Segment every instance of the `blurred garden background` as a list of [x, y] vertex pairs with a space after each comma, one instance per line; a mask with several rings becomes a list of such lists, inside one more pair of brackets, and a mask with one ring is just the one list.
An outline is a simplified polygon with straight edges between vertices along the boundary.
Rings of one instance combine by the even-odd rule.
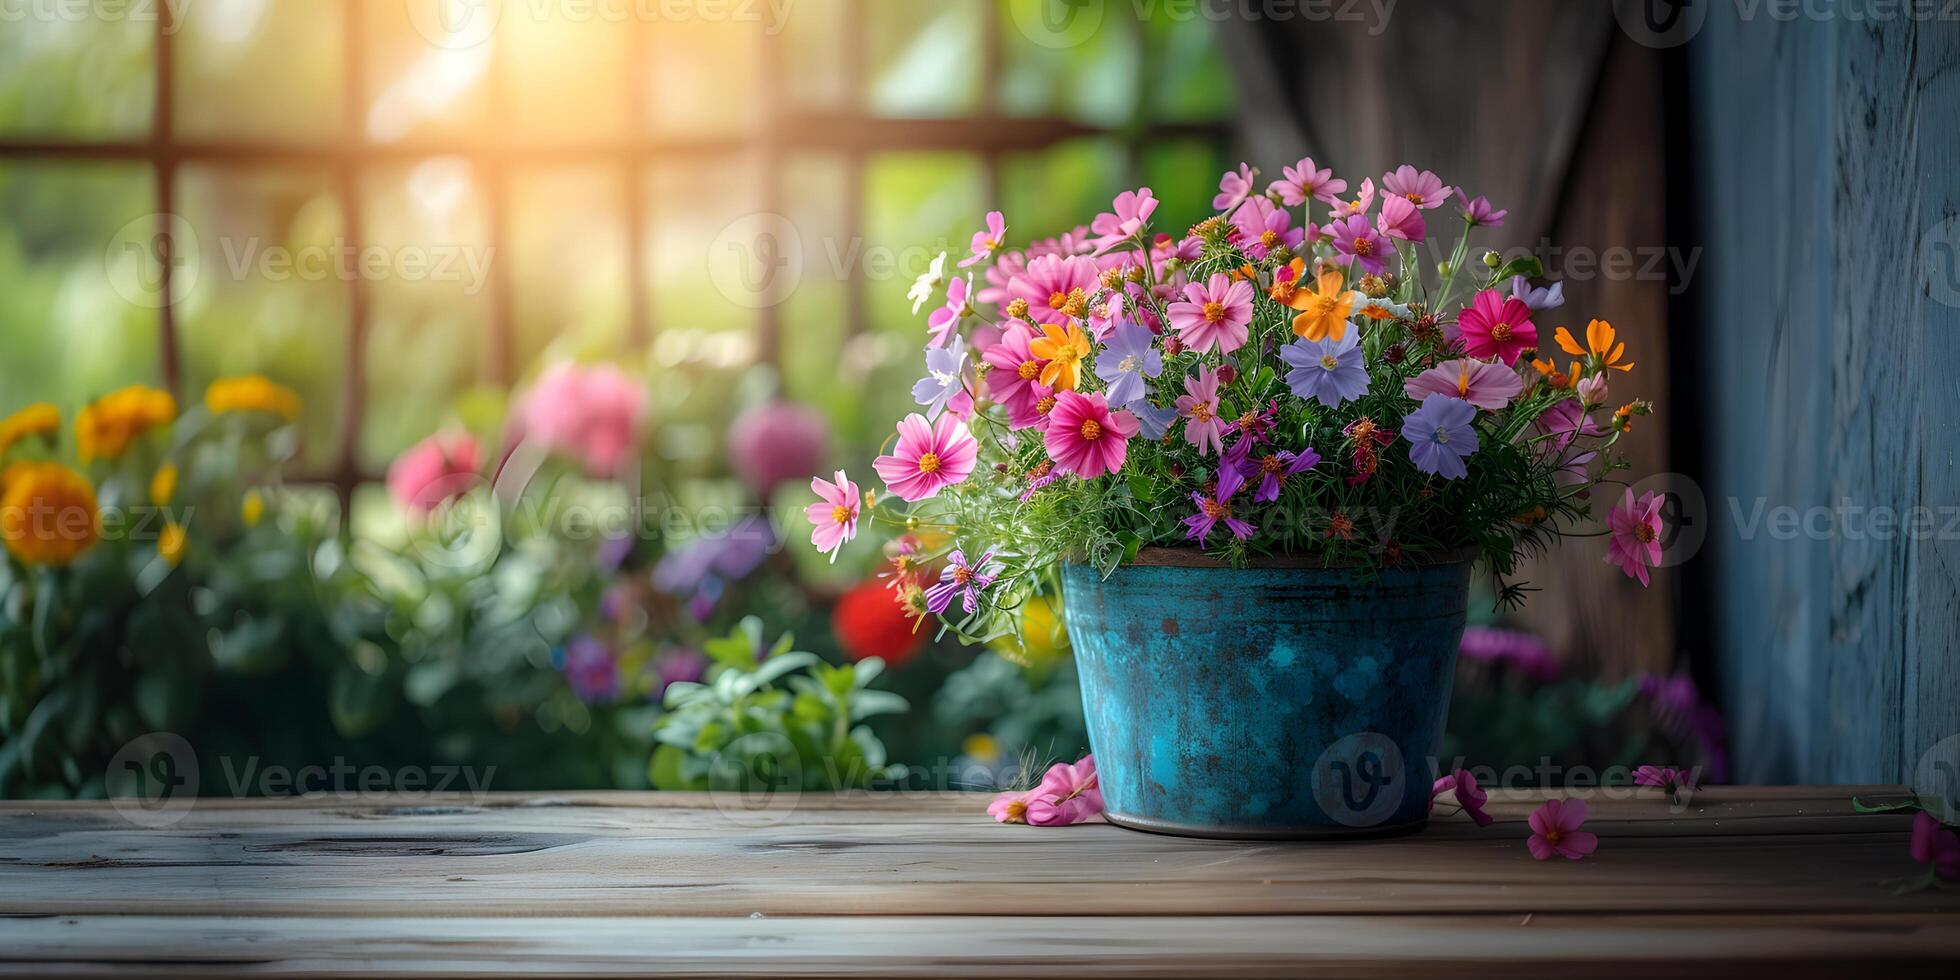
[[[1016, 241], [1067, 234], [1126, 187], [1152, 186], [1173, 234], [1206, 215], [1220, 175], [1248, 152], [1235, 50], [1214, 21], [1153, 4], [1108, 4], [1098, 29], [1056, 45], [1043, 0], [814, 0], [678, 4], [420, 0], [159, 0], [154, 4], [22, 5], [0, 37], [0, 415], [46, 402], [62, 420], [54, 431], [23, 422], [9, 459], [61, 460], [84, 474], [104, 507], [159, 508], [167, 519], [114, 536], [58, 570], [11, 558], [0, 577], [0, 796], [94, 796], [115, 789], [114, 753], [143, 732], [177, 732], [195, 749], [206, 792], [224, 792], [224, 763], [496, 766], [493, 789], [703, 787], [717, 780], [716, 759], [790, 750], [807, 786], [986, 787], [1087, 748], [1059, 609], [1036, 604], [1052, 643], [967, 649], [914, 626], [878, 576], [891, 559], [867, 538], [832, 564], [803, 544], [809, 476], [870, 456], [906, 407], [923, 333], [906, 288], [943, 251], [958, 258], [986, 210], [1004, 210]], [[1665, 635], [1634, 657], [1594, 651], [1553, 577], [1548, 640], [1475, 604], [1448, 751], [1488, 765], [1683, 763], [1724, 778], [1721, 720], [1677, 662], [1664, 579]], [[166, 393], [171, 409], [113, 453], [83, 450], [74, 427], [127, 410], [131, 385]]]

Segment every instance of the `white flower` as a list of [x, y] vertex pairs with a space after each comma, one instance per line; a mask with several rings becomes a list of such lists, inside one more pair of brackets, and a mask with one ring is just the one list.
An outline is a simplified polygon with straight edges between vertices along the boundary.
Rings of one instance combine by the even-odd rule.
[[926, 272], [917, 278], [908, 292], [907, 297], [913, 301], [912, 314], [917, 315], [925, 304], [930, 301], [938, 289], [945, 282], [945, 266], [947, 255], [943, 250], [930, 264]]

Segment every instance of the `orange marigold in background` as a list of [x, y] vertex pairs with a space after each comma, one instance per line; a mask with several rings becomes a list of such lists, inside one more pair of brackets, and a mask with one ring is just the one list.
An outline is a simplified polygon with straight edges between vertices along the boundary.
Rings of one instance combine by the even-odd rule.
[[0, 499], [0, 539], [13, 556], [27, 565], [60, 566], [68, 564], [95, 544], [100, 534], [97, 501], [93, 488], [84, 476], [58, 463], [18, 463], [6, 468]]
[[54, 405], [47, 403], [35, 403], [20, 410], [0, 421], [0, 454], [4, 454], [20, 441], [34, 436], [51, 437], [58, 432], [60, 425], [60, 412]]
[[289, 422], [297, 419], [301, 411], [301, 400], [296, 392], [259, 375], [249, 375], [240, 377], [215, 380], [206, 390], [205, 403], [208, 410], [215, 414], [234, 412], [262, 412], [276, 415]]
[[75, 423], [77, 452], [82, 462], [87, 463], [97, 459], [111, 459], [121, 456], [135, 440], [154, 428], [167, 424], [175, 418], [177, 407], [174, 397], [164, 390], [138, 385], [117, 390], [84, 407], [78, 415]]

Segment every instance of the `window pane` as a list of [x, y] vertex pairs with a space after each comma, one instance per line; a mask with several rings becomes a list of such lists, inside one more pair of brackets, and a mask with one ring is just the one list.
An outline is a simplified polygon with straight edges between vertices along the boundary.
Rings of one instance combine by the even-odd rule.
[[[751, 350], [758, 306], [783, 285], [768, 281], [781, 272], [774, 237], [758, 244], [757, 234], [776, 234], [759, 219], [761, 169], [752, 158], [705, 158], [658, 164], [649, 170], [646, 198], [650, 208], [647, 232], [648, 281], [652, 320], [661, 334], [693, 332], [736, 332], [746, 335], [740, 346]], [[736, 360], [738, 350], [726, 349], [716, 359]], [[769, 254], [754, 254], [757, 248], [769, 250]]]
[[1153, 218], [1153, 226], [1166, 233], [1181, 237], [1189, 227], [1213, 214], [1210, 205], [1220, 176], [1230, 165], [1222, 148], [1201, 140], [1182, 140], [1148, 147], [1144, 154], [1144, 179], [1162, 203]]
[[981, 84], [980, 45], [983, 18], [990, 9], [982, 3], [930, 4], [909, 0], [866, 0], [869, 21], [862, 25], [846, 25], [867, 30], [869, 37], [870, 86], [867, 95], [870, 110], [877, 114], [901, 117], [950, 117], [978, 110]]
[[143, 136], [150, 128], [154, 98], [154, 20], [131, 11], [128, 16], [108, 18], [78, 8], [73, 16], [62, 16], [63, 5], [27, 8], [48, 12], [50, 19], [0, 16], [0, 134], [100, 139]]
[[[846, 53], [850, 49], [854, 38], [868, 33], [866, 26], [847, 21], [840, 13], [827, 16], [788, 16], [780, 36], [768, 39], [781, 53], [784, 61], [785, 91], [777, 95], [798, 107], [837, 111], [847, 108], [850, 79]], [[832, 5], [841, 11], [846, 8], [841, 0], [832, 0]]]
[[215, 378], [259, 372], [299, 390], [305, 401], [303, 467], [320, 470], [334, 463], [337, 416], [345, 359], [349, 280], [366, 267], [346, 242], [341, 210], [328, 177], [319, 171], [287, 169], [245, 170], [186, 165], [179, 179], [179, 212], [196, 240], [196, 261], [179, 272], [190, 277], [180, 310], [187, 398], [201, 397], [204, 386]]
[[[922, 373], [927, 307], [914, 314], [906, 294], [913, 279], [925, 270], [933, 257], [946, 251], [949, 276], [986, 213], [983, 173], [979, 161], [967, 153], [907, 153], [876, 156], [868, 166], [864, 184], [866, 196], [865, 242], [858, 256], [871, 329], [888, 340], [889, 345], [869, 350], [867, 358], [878, 365], [867, 385], [868, 411], [888, 421], [911, 406], [910, 385]], [[943, 288], [935, 301], [943, 301]]]
[[1099, 17], [1092, 31], [1085, 22], [1079, 39], [1072, 33], [1055, 33], [1041, 27], [1045, 7], [1052, 6], [1053, 0], [1006, 0], [999, 13], [1003, 52], [1003, 70], [999, 85], [1002, 112], [1012, 115], [1065, 117], [1100, 126], [1118, 126], [1132, 118], [1138, 109], [1139, 30], [1127, 4], [1107, 4], [1100, 8], [1086, 6], [1078, 17]]
[[514, 142], [614, 141], [630, 128], [627, 66], [632, 23], [625, 19], [592, 15], [595, 11], [613, 8], [608, 4], [537, 3], [532, 0], [521, 0], [505, 5], [503, 19], [495, 35], [509, 108], [508, 118], [498, 120], [497, 133]]
[[178, 135], [199, 138], [259, 138], [293, 142], [331, 142], [342, 137], [343, 3], [329, 0], [212, 0], [181, 5], [183, 20], [174, 42], [175, 90], [173, 102]]
[[1002, 208], [1011, 225], [1012, 241], [1023, 242], [1054, 236], [1089, 222], [1097, 212], [1108, 210], [1127, 166], [1123, 146], [1110, 139], [1085, 139], [1068, 142], [1046, 151], [1011, 154], [1003, 161], [1001, 186]]
[[1147, 25], [1152, 64], [1148, 109], [1153, 118], [1170, 121], [1223, 120], [1232, 117], [1234, 96], [1231, 76], [1218, 43], [1213, 23], [1203, 18], [1171, 18], [1161, 10]]
[[504, 246], [509, 264], [502, 270], [510, 275], [516, 362], [520, 370], [536, 366], [540, 359], [617, 356], [626, 339], [628, 293], [625, 226], [622, 220], [625, 174], [615, 167], [555, 167], [521, 170], [512, 176], [510, 221]]
[[860, 269], [846, 234], [849, 171], [842, 156], [827, 155], [793, 158], [785, 172], [786, 215], [797, 231], [804, 271], [781, 307], [783, 380], [790, 397], [829, 413], [847, 440], [856, 432], [869, 365], [862, 356], [863, 343], [846, 343], [863, 325], [848, 322], [848, 289]]
[[0, 165], [0, 350], [0, 415], [33, 401], [54, 401], [68, 411], [95, 395], [128, 383], [159, 383], [157, 293], [142, 288], [156, 276], [146, 246], [155, 236], [153, 172], [146, 165], [61, 163]]
[[438, 159], [377, 171], [363, 183], [366, 242], [390, 257], [391, 274], [369, 281], [370, 323], [366, 355], [366, 414], [361, 443], [362, 465], [376, 471], [402, 450], [450, 420], [458, 398], [479, 378], [490, 326], [488, 277], [496, 257], [490, 251], [484, 189], [467, 160]]
[[757, 127], [766, 98], [758, 87], [763, 25], [743, 20], [682, 19], [658, 22], [647, 30], [647, 49], [639, 53], [650, 126], [658, 133], [678, 135], [723, 135], [748, 133]]
[[495, 47], [494, 38], [479, 36], [469, 19], [443, 21], [438, 17], [448, 0], [364, 0], [366, 71], [364, 127], [369, 138], [378, 142], [484, 135], [490, 132], [489, 73]]

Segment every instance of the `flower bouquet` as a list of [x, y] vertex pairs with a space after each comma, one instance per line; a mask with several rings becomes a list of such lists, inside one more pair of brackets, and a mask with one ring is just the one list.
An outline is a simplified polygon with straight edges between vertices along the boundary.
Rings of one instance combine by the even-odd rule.
[[[898, 602], [972, 641], [1014, 634], [1029, 597], [1060, 592], [1082, 667], [1086, 713], [1112, 819], [1157, 830], [1283, 836], [1324, 829], [1378, 831], [1420, 822], [1420, 794], [1381, 793], [1390, 784], [1427, 785], [1463, 615], [1471, 557], [1487, 565], [1508, 605], [1522, 600], [1516, 564], [1586, 521], [1598, 487], [1626, 465], [1613, 451], [1649, 403], [1608, 404], [1611, 380], [1635, 367], [1607, 321], [1541, 332], [1539, 321], [1564, 301], [1535, 258], [1471, 257], [1471, 237], [1506, 214], [1406, 164], [1355, 189], [1305, 158], [1259, 194], [1249, 165], [1223, 176], [1211, 216], [1179, 236], [1156, 230], [1152, 190], [1125, 191], [1085, 229], [1010, 250], [1002, 214], [990, 213], [954, 277], [931, 272], [914, 287], [915, 303], [945, 295], [928, 319], [918, 404], [873, 466], [887, 492], [864, 493], [843, 473], [813, 481], [812, 543], [835, 554], [867, 518], [948, 538], [938, 581], [894, 577]], [[1658, 497], [1625, 492], [1609, 515], [1609, 561], [1644, 584], [1660, 557]], [[1447, 255], [1433, 251], [1432, 222], [1459, 232]], [[1219, 759], [1252, 761], [1221, 783]]]

